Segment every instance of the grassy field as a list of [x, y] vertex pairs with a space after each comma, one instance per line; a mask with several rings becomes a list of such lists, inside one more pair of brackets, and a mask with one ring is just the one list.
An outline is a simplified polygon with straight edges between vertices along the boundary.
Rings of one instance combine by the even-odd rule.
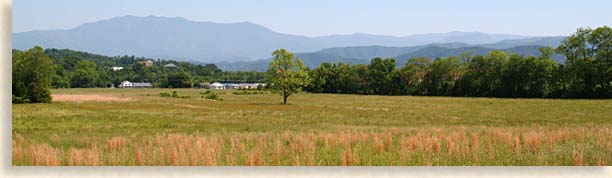
[[[237, 94], [231, 90], [215, 91], [221, 100], [203, 99], [205, 90], [191, 89], [60, 89], [52, 91], [56, 100], [50, 104], [14, 104], [13, 108], [13, 165], [304, 165], [570, 165], [612, 165], [612, 100], [579, 100], [511, 99], [432, 97], [344, 95], [331, 94], [299, 94], [289, 98], [289, 105], [281, 105], [282, 97], [268, 92], [245, 95]], [[159, 93], [173, 91], [190, 98], [159, 97]]]

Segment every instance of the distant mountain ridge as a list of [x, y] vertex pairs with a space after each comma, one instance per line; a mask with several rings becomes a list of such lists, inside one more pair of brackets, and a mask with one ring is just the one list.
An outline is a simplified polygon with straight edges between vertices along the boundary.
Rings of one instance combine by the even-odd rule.
[[[530, 45], [510, 47], [512, 48], [501, 49], [463, 44], [463, 47], [459, 44], [434, 44], [414, 47], [382, 47], [378, 46], [364, 47], [353, 47], [325, 49], [314, 53], [296, 53], [295, 56], [301, 58], [308, 67], [313, 68], [318, 67], [321, 63], [326, 62], [335, 63], [340, 62], [352, 64], [368, 64], [372, 58], [378, 57], [387, 58], [395, 58], [398, 66], [403, 66], [409, 59], [419, 57], [426, 57], [432, 59], [454, 56], [458, 56], [464, 53], [468, 53], [471, 55], [484, 55], [494, 50], [498, 50], [511, 53], [516, 53], [525, 56], [540, 56], [540, 48], [545, 46]], [[222, 70], [253, 70], [264, 71], [271, 60], [271, 58], [253, 61], [235, 62], [222, 62], [217, 64]], [[564, 56], [555, 53], [552, 57], [559, 63], [563, 63], [565, 60]], [[373, 54], [365, 53], [363, 52], [372, 52]], [[356, 50], [358, 52], [352, 52]], [[399, 54], [403, 52], [407, 53]], [[380, 54], [376, 56], [374, 54]]]
[[[553, 45], [559, 42], [558, 38], [544, 37], [537, 37], [503, 34], [489, 34], [477, 32], [454, 32], [411, 35], [400, 37], [357, 33], [348, 35], [334, 35], [314, 37], [277, 33], [263, 26], [248, 22], [230, 23], [220, 23], [191, 21], [181, 17], [166, 17], [148, 16], [144, 17], [130, 16], [123, 16], [84, 24], [68, 30], [43, 30], [17, 33], [13, 34], [13, 48], [24, 49], [37, 45], [47, 48], [67, 48], [112, 56], [128, 54], [153, 58], [163, 58], [208, 63], [250, 61], [269, 58], [272, 51], [279, 48], [284, 48], [296, 53], [308, 53], [321, 52], [311, 56], [328, 57], [334, 56], [350, 59], [369, 58], [373, 56], [396, 56], [417, 50], [422, 47], [429, 44], [447, 44], [456, 47], [475, 45], [482, 45], [492, 48], [508, 48], [525, 45]], [[366, 48], [358, 47], [342, 49], [348, 46], [379, 46], [379, 48]], [[498, 46], [488, 46], [484, 44], [489, 44]]]

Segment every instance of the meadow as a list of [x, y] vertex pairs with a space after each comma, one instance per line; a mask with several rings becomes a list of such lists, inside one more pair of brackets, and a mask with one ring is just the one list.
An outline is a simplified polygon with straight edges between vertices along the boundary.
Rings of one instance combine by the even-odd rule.
[[[88, 166], [193, 165], [286, 165], [315, 166], [392, 165], [527, 165], [531, 166], [550, 165], [612, 165], [612, 100], [462, 98], [323, 94], [302, 93], [289, 97], [289, 105], [282, 105], [282, 97], [268, 91], [248, 92], [229, 90], [212, 90], [208, 95], [204, 89], [54, 89], [54, 101], [49, 104], [12, 104], [12, 164], [17, 166], [44, 165]], [[160, 97], [160, 93], [174, 92], [183, 97]], [[217, 100], [206, 98], [212, 92], [218, 96]]]

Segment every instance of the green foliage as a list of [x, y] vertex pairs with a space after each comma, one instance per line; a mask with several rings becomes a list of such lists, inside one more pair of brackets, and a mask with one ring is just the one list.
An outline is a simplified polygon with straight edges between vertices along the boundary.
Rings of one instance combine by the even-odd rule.
[[207, 99], [215, 100], [219, 100], [220, 99], [217, 93], [209, 93], [204, 97]]
[[612, 97], [612, 33], [612, 28], [605, 26], [594, 30], [589, 28], [580, 28], [573, 34], [564, 40], [557, 50], [568, 58], [566, 64], [563, 69], [566, 74], [562, 80], [568, 83], [564, 88], [566, 89], [566, 97], [595, 98], [608, 98]]
[[34, 48], [24, 51], [13, 50], [12, 59], [12, 86], [13, 102], [22, 103], [30, 102], [35, 103], [48, 103], [52, 100], [50, 88], [51, 88], [51, 78], [53, 71], [51, 59], [44, 53], [42, 48], [38, 46], [34, 47]]
[[[464, 94], [468, 96], [488, 96], [486, 97], [501, 96], [500, 90], [502, 86], [502, 82], [501, 78], [504, 66], [507, 62], [509, 58], [507, 54], [501, 51], [494, 51], [484, 56], [476, 56], [470, 59], [467, 65], [467, 71], [462, 79], [462, 83], [461, 87], [463, 87]], [[516, 57], [522, 59], [522, 57], [517, 55], [513, 57]]]
[[429, 58], [411, 58], [401, 70], [400, 73], [404, 83], [406, 84], [406, 94], [411, 95], [424, 95], [426, 92], [424, 86], [425, 75], [427, 74], [428, 69], [432, 62]]
[[396, 64], [395, 59], [389, 58], [388, 59], [374, 58], [368, 67], [368, 80], [371, 81], [369, 87], [372, 91], [373, 94], [386, 95], [391, 95], [399, 92], [394, 90], [398, 88], [397, 85], [402, 83], [398, 83], [393, 80]]
[[[395, 69], [395, 59], [388, 59], [374, 58], [369, 65], [354, 65], [322, 63], [320, 67], [310, 70], [312, 82], [309, 86], [305, 87], [307, 91], [319, 93], [341, 93], [395, 95], [465, 96], [478, 97], [544, 98], [612, 98], [612, 28], [606, 26], [594, 29], [582, 28], [565, 40], [557, 50], [549, 47], [540, 48], [541, 57], [526, 56], [500, 51], [492, 51], [485, 55], [477, 55], [473, 56], [465, 53], [457, 57], [439, 58], [433, 61], [427, 58], [411, 58], [402, 69]], [[556, 52], [565, 55], [568, 60], [565, 64], [560, 64], [551, 58]]]
[[163, 92], [158, 95], [161, 97], [172, 97], [172, 95], [166, 92]]
[[32, 102], [27, 98], [23, 97], [17, 97], [13, 95], [12, 96], [12, 103], [28, 103]]
[[236, 95], [252, 95], [261, 94], [265, 94], [265, 92], [261, 91], [251, 91], [253, 92], [247, 91], [234, 91], [233, 94]]
[[94, 87], [98, 86], [99, 78], [99, 74], [96, 70], [97, 67], [95, 62], [90, 61], [82, 60], [75, 65], [75, 69], [73, 73], [72, 74], [71, 87], [78, 88], [87, 88]]
[[280, 49], [273, 52], [274, 60], [270, 62], [268, 69], [268, 74], [270, 77], [270, 81], [273, 85], [271, 86], [273, 90], [279, 93], [283, 96], [283, 104], [287, 104], [287, 98], [291, 95], [300, 91], [301, 91], [302, 87], [307, 86], [310, 82], [309, 76], [305, 66], [301, 59], [294, 57], [294, 54], [284, 49]]
[[167, 78], [167, 87], [170, 88], [188, 88], [192, 87], [193, 82], [192, 84], [191, 76], [189, 73], [185, 72], [173, 72], [169, 74]]
[[[112, 57], [65, 49], [45, 49], [45, 54], [49, 55], [53, 62], [54, 73], [52, 76], [52, 88], [58, 88], [81, 87], [110, 87], [113, 83], [115, 86], [123, 81], [146, 82], [151, 82], [154, 86], [180, 88], [190, 87], [194, 84], [214, 81], [239, 83], [242, 82], [263, 82], [265, 77], [265, 72], [247, 71], [223, 71], [214, 64], [197, 65], [185, 62], [170, 60], [157, 60], [132, 56], [118, 56]], [[155, 65], [146, 67], [140, 62], [149, 60], [153, 61]], [[165, 65], [171, 63], [176, 64], [178, 68], [166, 68]], [[110, 67], [123, 67], [123, 70], [112, 71]]]
[[425, 87], [427, 95], [440, 96], [449, 96], [453, 95], [453, 91], [455, 84], [460, 78], [464, 72], [462, 62], [458, 58], [454, 57], [450, 57], [446, 58], [440, 58], [434, 61], [431, 65], [428, 72], [425, 76]]
[[161, 97], [165, 97], [178, 98], [186, 99], [191, 98], [190, 95], [185, 95], [183, 96], [179, 95], [177, 91], [173, 91], [171, 94], [166, 92], [162, 92], [158, 95]]

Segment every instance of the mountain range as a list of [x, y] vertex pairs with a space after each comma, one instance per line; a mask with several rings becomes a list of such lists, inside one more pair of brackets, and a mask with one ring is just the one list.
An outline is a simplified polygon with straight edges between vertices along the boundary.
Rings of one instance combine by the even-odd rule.
[[[354, 47], [332, 48], [310, 53], [296, 53], [295, 56], [303, 60], [306, 65], [311, 68], [318, 67], [321, 63], [326, 62], [335, 63], [340, 62], [352, 64], [368, 64], [372, 58], [378, 57], [387, 58], [395, 58], [396, 62], [399, 67], [404, 66], [407, 61], [411, 58], [420, 57], [426, 57], [432, 59], [443, 57], [458, 56], [464, 53], [468, 53], [471, 55], [484, 55], [494, 50], [498, 50], [511, 53], [515, 53], [526, 56], [540, 56], [540, 49], [544, 45], [527, 45], [501, 49], [474, 45], [453, 43], [449, 44], [434, 44], [422, 46], [408, 47], [392, 47], [372, 46]], [[267, 69], [269, 63], [272, 59], [268, 58], [254, 61], [230, 62], [222, 62], [216, 63], [222, 70], [239, 71], [252, 70], [263, 71]], [[551, 57], [561, 64], [565, 61], [565, 57], [559, 54], [555, 54]]]
[[46, 48], [65, 48], [112, 56], [121, 55], [133, 55], [154, 58], [172, 59], [203, 63], [218, 63], [222, 66], [238, 64], [245, 65], [258, 62], [270, 58], [272, 50], [282, 48], [297, 53], [310, 63], [315, 64], [319, 61], [358, 61], [368, 60], [374, 57], [395, 57], [408, 55], [419, 50], [434, 46], [458, 50], [468, 47], [476, 47], [496, 49], [507, 49], [519, 46], [556, 46], [564, 37], [539, 37], [505, 34], [492, 34], [476, 32], [453, 32], [410, 35], [401, 37], [358, 33], [345, 35], [335, 35], [312, 37], [280, 33], [271, 30], [263, 26], [248, 22], [228, 23], [201, 22], [188, 20], [182, 17], [134, 16], [121, 16], [105, 20], [83, 24], [71, 29], [61, 30], [41, 30], [17, 33], [13, 34], [13, 48], [20, 49], [26, 49], [36, 45]]

